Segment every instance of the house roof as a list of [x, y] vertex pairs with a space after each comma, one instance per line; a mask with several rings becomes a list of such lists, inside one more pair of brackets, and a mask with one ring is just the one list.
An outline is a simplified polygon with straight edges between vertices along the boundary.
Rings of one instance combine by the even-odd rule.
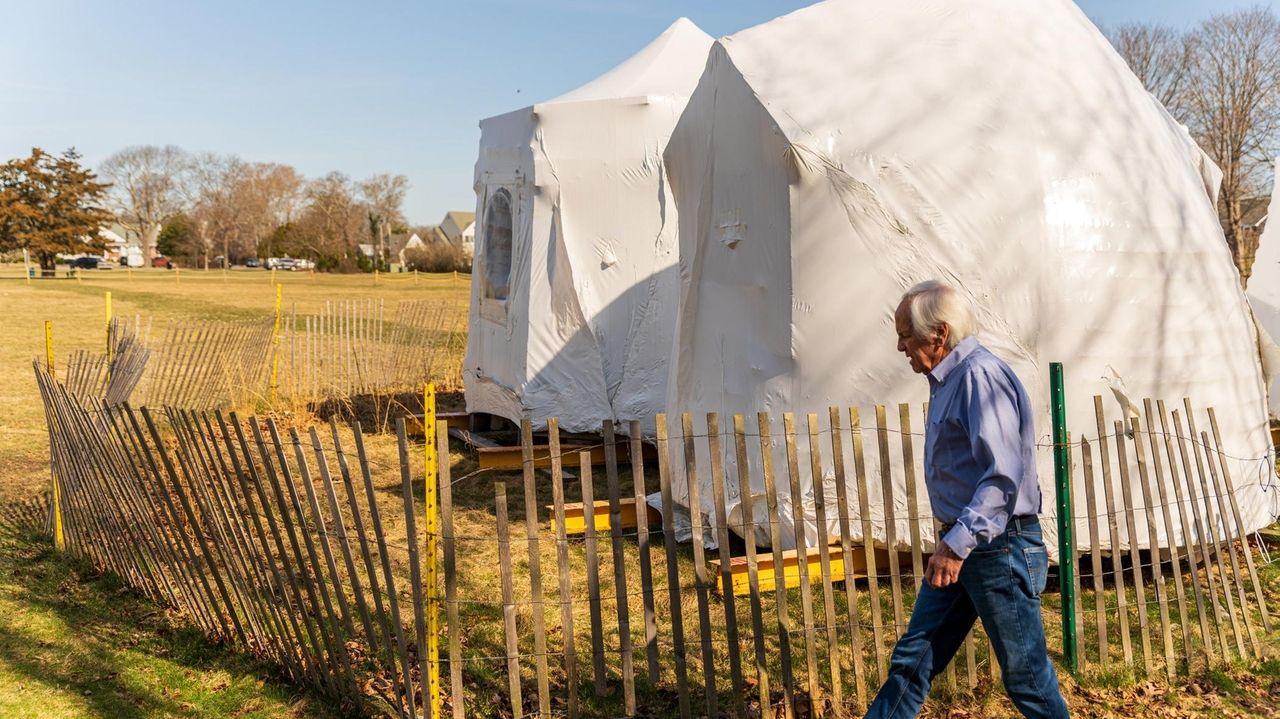
[[1267, 219], [1269, 211], [1270, 198], [1263, 196], [1246, 198], [1241, 201], [1242, 221], [1245, 226], [1260, 229]]
[[459, 233], [469, 225], [475, 221], [475, 213], [463, 211], [450, 211], [446, 215], [440, 226], [452, 240], [452, 233]]

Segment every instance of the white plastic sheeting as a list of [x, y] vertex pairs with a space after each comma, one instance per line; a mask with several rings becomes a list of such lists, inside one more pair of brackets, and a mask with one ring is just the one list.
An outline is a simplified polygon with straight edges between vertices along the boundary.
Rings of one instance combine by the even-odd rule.
[[599, 431], [601, 419], [652, 419], [664, 403], [676, 304], [676, 216], [661, 154], [706, 61], [712, 38], [683, 18], [638, 53], [598, 79], [553, 100], [482, 121], [479, 155], [475, 170], [477, 201], [477, 251], [472, 290], [470, 332], [463, 373], [468, 411], [489, 413], [515, 420], [530, 416], [539, 427], [554, 415], [565, 431]]
[[[1256, 334], [1214, 210], [1219, 171], [1150, 95], [1094, 26], [1069, 0], [894, 0], [832, 0], [717, 41], [665, 155], [680, 214], [680, 306], [668, 399], [672, 412], [815, 411], [825, 419], [825, 407], [889, 404], [890, 427], [897, 427], [897, 402], [911, 402], [916, 433], [928, 386], [896, 351], [892, 312], [903, 291], [918, 281], [937, 277], [961, 287], [977, 309], [981, 340], [1019, 373], [1039, 411], [1036, 425], [1045, 445], [1049, 441], [1048, 363], [1065, 363], [1070, 430], [1075, 438], [1097, 436], [1091, 396], [1103, 395], [1112, 420], [1146, 397], [1216, 407], [1247, 525], [1260, 528], [1276, 513], [1256, 478], [1269, 442]], [[1056, 537], [1051, 451], [1039, 451], [1044, 523], [1055, 554]], [[899, 439], [894, 432], [888, 458], [896, 480], [897, 537], [909, 536]], [[874, 433], [866, 441], [871, 504], [879, 506], [880, 463]], [[787, 495], [780, 422], [772, 428], [779, 493]], [[1087, 538], [1082, 473], [1076, 466], [1077, 537]], [[801, 416], [800, 465], [807, 476], [807, 444]], [[713, 521], [710, 486], [703, 476], [703, 509]], [[875, 510], [875, 540], [885, 539], [883, 512]], [[759, 467], [752, 466], [753, 493], [761, 492]], [[738, 490], [729, 481], [728, 506], [738, 505]], [[1146, 526], [1139, 521], [1138, 542], [1146, 545]], [[919, 512], [931, 516], [922, 490]]]
[[1272, 416], [1280, 420], [1280, 348], [1275, 345], [1280, 339], [1280, 219], [1280, 174], [1274, 188], [1268, 212], [1268, 219], [1262, 235], [1250, 278], [1247, 285], [1247, 295], [1259, 327], [1259, 341], [1261, 354], [1269, 385], [1269, 410]]

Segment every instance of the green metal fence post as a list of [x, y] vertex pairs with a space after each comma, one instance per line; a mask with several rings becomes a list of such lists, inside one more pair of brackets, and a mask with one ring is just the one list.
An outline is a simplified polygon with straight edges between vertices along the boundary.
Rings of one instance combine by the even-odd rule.
[[1066, 420], [1063, 368], [1062, 363], [1050, 363], [1050, 372], [1056, 499], [1059, 545], [1059, 579], [1062, 619], [1064, 657], [1072, 674], [1079, 674], [1078, 639], [1074, 609], [1075, 603], [1075, 553], [1073, 507], [1071, 493], [1070, 458]]

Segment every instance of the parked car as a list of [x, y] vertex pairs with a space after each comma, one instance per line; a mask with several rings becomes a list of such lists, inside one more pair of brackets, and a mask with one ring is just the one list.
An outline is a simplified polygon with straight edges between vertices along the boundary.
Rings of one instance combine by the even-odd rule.
[[100, 263], [104, 263], [103, 259], [95, 256], [83, 256], [72, 259], [68, 262], [69, 266], [74, 269], [100, 269]]
[[256, 268], [261, 266], [260, 260], [256, 257], [252, 257], [245, 259], [243, 265], [247, 268]]
[[159, 268], [174, 269], [177, 265], [169, 257], [163, 256], [157, 256], [152, 259], [151, 266], [155, 268]]

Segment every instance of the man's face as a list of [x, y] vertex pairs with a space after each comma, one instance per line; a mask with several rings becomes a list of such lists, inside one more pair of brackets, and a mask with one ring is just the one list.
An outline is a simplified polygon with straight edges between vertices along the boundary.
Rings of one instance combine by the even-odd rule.
[[941, 334], [928, 340], [922, 340], [915, 336], [910, 316], [910, 301], [905, 301], [900, 304], [895, 312], [895, 325], [897, 336], [897, 350], [905, 354], [913, 371], [922, 374], [929, 373], [948, 353], [945, 346], [948, 329], [944, 324]]

